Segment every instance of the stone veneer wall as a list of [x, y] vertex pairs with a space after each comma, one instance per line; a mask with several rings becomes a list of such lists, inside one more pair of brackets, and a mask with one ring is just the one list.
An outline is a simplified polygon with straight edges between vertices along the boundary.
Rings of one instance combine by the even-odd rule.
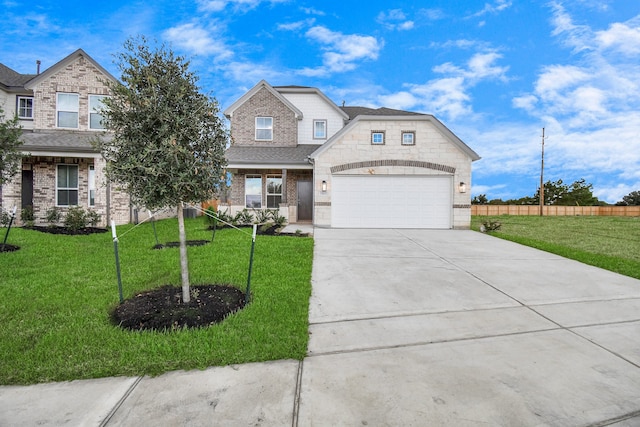
[[[454, 228], [470, 228], [470, 192], [458, 193], [458, 182], [465, 182], [470, 189], [471, 184], [471, 161], [465, 153], [451, 142], [428, 120], [364, 120], [359, 122], [350, 130], [315, 159], [314, 196], [314, 224], [318, 226], [331, 226], [331, 177], [338, 174], [355, 175], [442, 175], [453, 176], [453, 214], [452, 223]], [[376, 162], [383, 165], [344, 170], [338, 166], [356, 162], [379, 161], [384, 160], [401, 160], [432, 163], [433, 168], [417, 167], [404, 162], [407, 166], [384, 165], [385, 162]], [[371, 131], [385, 131], [385, 141], [384, 145], [371, 145]], [[406, 146], [401, 144], [402, 132], [415, 131], [415, 145]], [[324, 179], [328, 184], [328, 191], [323, 193], [320, 185]], [[332, 166], [337, 170], [332, 173]]]
[[[293, 111], [292, 111], [266, 88], [262, 88], [248, 100], [233, 112], [233, 116], [231, 122], [231, 133], [232, 143], [237, 145], [264, 146], [297, 146], [297, 120]], [[273, 141], [255, 141], [255, 117], [273, 117]]]

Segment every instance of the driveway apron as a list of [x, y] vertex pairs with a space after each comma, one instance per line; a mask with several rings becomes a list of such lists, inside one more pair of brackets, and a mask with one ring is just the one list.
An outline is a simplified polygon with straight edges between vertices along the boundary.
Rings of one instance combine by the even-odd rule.
[[382, 230], [316, 229], [310, 312], [310, 339], [308, 356], [303, 363], [299, 388], [299, 408], [295, 422], [300, 426], [353, 425], [444, 425], [467, 426], [488, 425], [553, 426], [640, 425], [640, 281], [476, 232], [457, 230]]

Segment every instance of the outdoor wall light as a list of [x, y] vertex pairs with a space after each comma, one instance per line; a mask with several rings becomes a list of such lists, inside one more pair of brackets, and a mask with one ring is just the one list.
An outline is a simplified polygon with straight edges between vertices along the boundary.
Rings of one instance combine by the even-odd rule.
[[466, 193], [467, 189], [466, 183], [462, 182], [460, 182], [459, 185], [459, 192], [462, 193]]
[[327, 183], [324, 179], [322, 182], [322, 191], [324, 194], [327, 190]]

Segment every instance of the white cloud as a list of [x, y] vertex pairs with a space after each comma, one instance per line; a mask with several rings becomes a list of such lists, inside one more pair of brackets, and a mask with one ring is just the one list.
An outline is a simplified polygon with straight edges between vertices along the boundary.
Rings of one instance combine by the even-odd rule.
[[307, 38], [321, 44], [324, 51], [323, 58], [323, 66], [313, 69], [307, 68], [300, 71], [300, 74], [310, 76], [321, 76], [333, 72], [343, 72], [355, 69], [360, 61], [377, 59], [383, 44], [374, 37], [359, 35], [346, 35], [339, 32], [335, 32], [321, 26], [317, 26], [308, 30], [306, 33]]
[[494, 4], [489, 3], [485, 3], [484, 8], [478, 12], [474, 13], [471, 17], [477, 17], [482, 16], [486, 14], [496, 14], [505, 10], [512, 6], [512, 2], [508, 0], [497, 0]]
[[187, 51], [200, 55], [207, 56], [211, 55], [215, 56], [216, 60], [223, 60], [228, 59], [233, 56], [232, 51], [222, 42], [210, 36], [209, 31], [193, 23], [188, 23], [167, 29], [164, 33], [164, 37], [173, 44], [178, 47]]
[[407, 102], [411, 99], [403, 92], [387, 95], [381, 100], [396, 100], [401, 99], [405, 103], [404, 110], [412, 107], [453, 120], [463, 116], [468, 116], [473, 113], [470, 90], [481, 81], [494, 79], [505, 80], [508, 67], [499, 66], [495, 64], [503, 56], [495, 51], [475, 53], [464, 66], [459, 66], [449, 62], [434, 67], [432, 71], [444, 75], [444, 77], [431, 80], [424, 84], [411, 84], [405, 85], [415, 101], [412, 106]]
[[315, 23], [315, 18], [312, 18], [304, 20], [281, 24], [277, 25], [278, 30], [287, 31], [297, 31], [303, 28], [311, 26]]
[[404, 12], [400, 9], [393, 9], [386, 12], [380, 12], [376, 19], [377, 22], [383, 25], [388, 29], [393, 30], [408, 30], [413, 29], [415, 25], [414, 21], [408, 19]]
[[634, 20], [627, 23], [613, 23], [608, 30], [595, 32], [595, 37], [601, 49], [611, 49], [628, 56], [634, 56], [640, 54], [640, 23], [636, 22], [638, 20]]
[[379, 98], [380, 104], [386, 107], [395, 109], [406, 110], [413, 108], [417, 103], [418, 105], [418, 100], [414, 94], [410, 92], [405, 91], [401, 91], [393, 94], [380, 96]]
[[310, 15], [325, 16], [326, 14], [325, 12], [317, 9], [313, 7], [301, 7], [300, 9], [306, 14]]
[[435, 8], [431, 8], [427, 9], [420, 9], [417, 13], [418, 17], [425, 17], [423, 18], [429, 21], [434, 21], [442, 19], [445, 17], [445, 13], [441, 9]]
[[221, 12], [229, 6], [235, 10], [251, 10], [263, 3], [268, 3], [272, 4], [279, 3], [283, 3], [290, 0], [198, 0], [199, 10], [207, 12]]

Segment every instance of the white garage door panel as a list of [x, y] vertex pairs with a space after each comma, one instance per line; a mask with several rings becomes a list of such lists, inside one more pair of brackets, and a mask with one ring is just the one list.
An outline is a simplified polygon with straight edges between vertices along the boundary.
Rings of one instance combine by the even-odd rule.
[[446, 229], [451, 228], [452, 206], [452, 178], [440, 176], [333, 176], [332, 181], [332, 227], [378, 228], [437, 228]]

